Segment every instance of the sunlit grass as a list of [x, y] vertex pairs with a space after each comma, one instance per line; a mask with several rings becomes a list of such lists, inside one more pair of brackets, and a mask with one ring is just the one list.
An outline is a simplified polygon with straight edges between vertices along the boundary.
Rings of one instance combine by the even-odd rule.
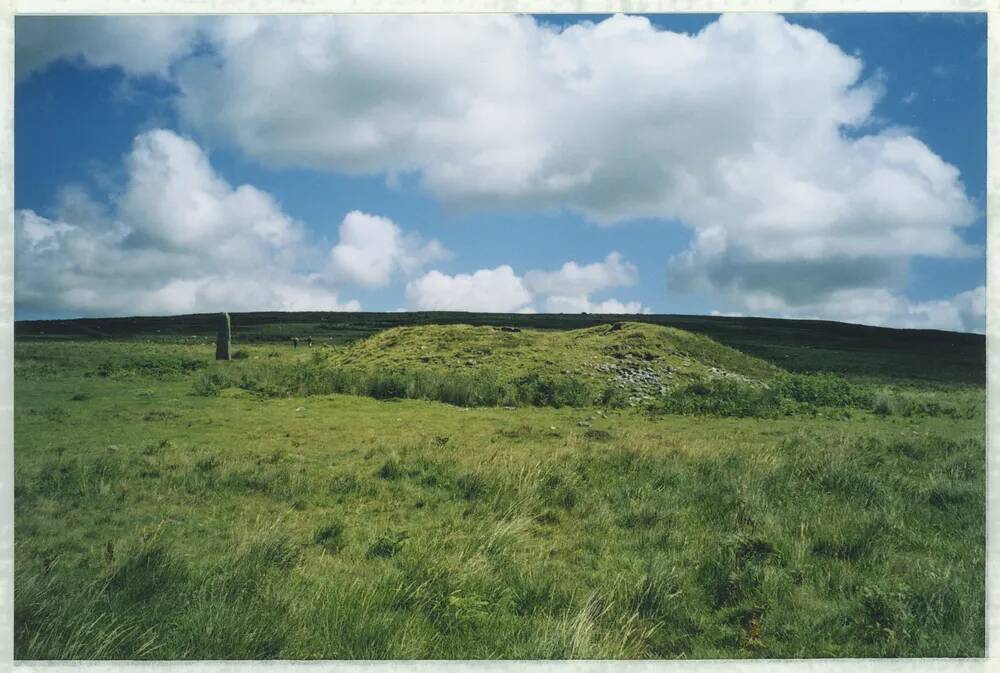
[[780, 398], [796, 404], [791, 413], [729, 413], [759, 404], [756, 387], [709, 385], [704, 408], [670, 409], [669, 397], [645, 407], [459, 405], [415, 399], [378, 399], [288, 389], [275, 396], [237, 385], [197, 395], [200, 377], [223, 368], [235, 378], [262, 366], [311, 368], [324, 365], [306, 349], [246, 345], [247, 358], [215, 365], [210, 345], [72, 343], [18, 345], [15, 468], [15, 646], [18, 659], [577, 658], [979, 656], [984, 649], [984, 398], [982, 389], [855, 388], [833, 378], [791, 379]]

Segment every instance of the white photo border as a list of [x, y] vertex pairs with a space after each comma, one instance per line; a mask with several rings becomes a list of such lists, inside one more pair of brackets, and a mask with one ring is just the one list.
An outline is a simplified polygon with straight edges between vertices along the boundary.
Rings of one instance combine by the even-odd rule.
[[[1000, 121], [997, 116], [1000, 40], [992, 29], [1000, 24], [1000, 0], [0, 0], [0, 263], [0, 671], [52, 673], [83, 670], [91, 672], [192, 670], [207, 673], [245, 671], [327, 671], [369, 673], [395, 670], [504, 673], [517, 670], [631, 673], [745, 671], [859, 671], [986, 673], [997, 668], [1000, 643], [1000, 586], [997, 576], [1000, 547], [997, 484], [1000, 477], [1000, 458], [997, 454], [1000, 369], [999, 322], [992, 317], [1000, 306], [1000, 275], [994, 262], [998, 252], [989, 230], [1000, 214], [1000, 160], [997, 155]], [[269, 14], [382, 13], [649, 13], [774, 12], [778, 13], [925, 12], [982, 12], [987, 14], [987, 310], [986, 333], [987, 350], [986, 629], [986, 657], [970, 659], [865, 659], [638, 661], [281, 661], [255, 662], [193, 661], [128, 662], [42, 662], [13, 660], [14, 536], [13, 480], [14, 176], [14, 15], [130, 14], [134, 15], [254, 13]]]

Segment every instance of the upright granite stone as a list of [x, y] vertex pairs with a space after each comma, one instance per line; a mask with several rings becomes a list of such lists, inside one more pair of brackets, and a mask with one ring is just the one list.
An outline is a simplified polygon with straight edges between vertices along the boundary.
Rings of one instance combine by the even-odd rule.
[[216, 360], [231, 360], [231, 324], [228, 312], [222, 314], [222, 324], [217, 335], [216, 356]]

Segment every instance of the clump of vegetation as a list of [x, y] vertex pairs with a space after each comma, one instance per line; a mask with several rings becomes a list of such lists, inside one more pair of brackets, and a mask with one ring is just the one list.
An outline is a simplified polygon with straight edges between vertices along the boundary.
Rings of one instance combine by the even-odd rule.
[[351, 494], [357, 492], [360, 488], [360, 483], [357, 477], [352, 474], [345, 474], [341, 475], [337, 475], [332, 481], [330, 485], [330, 492], [334, 494]]
[[536, 406], [549, 406], [558, 408], [563, 406], [578, 407], [586, 406], [593, 401], [593, 396], [590, 390], [579, 380], [567, 377], [545, 377], [532, 373], [518, 379], [514, 382], [518, 402], [525, 403]]
[[121, 353], [115, 353], [115, 357], [106, 359], [97, 366], [95, 373], [100, 377], [110, 378], [133, 377], [148, 377], [158, 379], [165, 379], [184, 376], [209, 366], [205, 360], [197, 358], [156, 354], [141, 356], [129, 356], [126, 350]]
[[654, 410], [661, 413], [686, 414], [744, 417], [772, 417], [793, 412], [794, 407], [773, 388], [722, 379], [718, 380], [694, 383], [672, 392], [655, 403]]
[[769, 387], [775, 390], [778, 396], [801, 404], [823, 407], [870, 409], [874, 401], [874, 390], [872, 386], [853, 383], [840, 376], [826, 373], [814, 373], [812, 374], [780, 374], [767, 382]]
[[975, 417], [979, 411], [978, 400], [962, 395], [953, 394], [947, 399], [941, 399], [941, 395], [930, 395], [913, 392], [894, 392], [885, 391], [876, 395], [872, 411], [881, 417], [896, 416], [905, 418], [924, 417], [945, 417], [955, 419], [970, 419]]
[[198, 460], [195, 464], [196, 469], [201, 472], [210, 472], [216, 469], [221, 463], [221, 462], [217, 456], [207, 456]]
[[318, 528], [314, 534], [313, 539], [314, 543], [318, 544], [328, 553], [337, 553], [342, 549], [345, 543], [344, 534], [346, 527], [342, 521], [333, 521]]
[[353, 368], [335, 369], [303, 362], [291, 364], [250, 363], [239, 369], [213, 370], [205, 372], [193, 382], [193, 393], [204, 396], [217, 396], [224, 388], [239, 388], [264, 397], [282, 397], [311, 395], [352, 394], [383, 400], [408, 398], [440, 401], [457, 406], [586, 406], [594, 400], [590, 390], [580, 382], [567, 377], [544, 377], [533, 375], [516, 380], [502, 381], [492, 372], [486, 371], [477, 373], [389, 372]]
[[664, 413], [766, 418], [799, 415], [815, 415], [824, 411], [851, 410], [869, 411], [879, 416], [972, 418], [977, 412], [977, 403], [967, 397], [964, 404], [941, 401], [934, 396], [896, 393], [880, 390], [872, 384], [856, 383], [832, 374], [790, 374], [786, 373], [758, 383], [727, 379], [700, 381], [672, 391], [650, 405], [653, 411]]
[[469, 500], [474, 500], [484, 495], [487, 491], [487, 483], [483, 476], [477, 473], [469, 473], [458, 477], [456, 484], [464, 499]]
[[242, 551], [241, 560], [253, 567], [266, 569], [275, 568], [287, 570], [298, 564], [302, 556], [301, 551], [296, 544], [288, 535], [272, 530], [265, 529], [250, 540], [246, 547]]
[[[185, 581], [186, 569], [184, 565], [159, 538], [156, 532], [145, 532], [139, 540], [117, 553], [117, 562], [107, 571], [103, 580], [103, 589], [109, 593], [122, 595], [131, 602], [146, 602], [151, 600], [157, 593], [170, 590], [171, 584], [181, 584]], [[113, 546], [109, 546], [108, 559], [114, 559]]]
[[895, 411], [895, 407], [893, 399], [888, 393], [882, 392], [876, 396], [873, 407], [873, 412], [880, 417], [884, 417], [892, 415]]
[[395, 556], [402, 550], [404, 542], [407, 537], [406, 533], [399, 532], [395, 533], [386, 533], [375, 538], [367, 550], [367, 556], [370, 558], [389, 558]]
[[376, 473], [379, 478], [386, 480], [394, 480], [403, 476], [403, 468], [398, 456], [393, 455], [388, 457]]

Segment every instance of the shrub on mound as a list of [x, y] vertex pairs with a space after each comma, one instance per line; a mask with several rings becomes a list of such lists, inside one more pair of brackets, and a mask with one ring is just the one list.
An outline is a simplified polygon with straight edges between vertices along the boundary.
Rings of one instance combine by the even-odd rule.
[[769, 418], [813, 411], [821, 408], [879, 410], [877, 396], [871, 386], [856, 384], [838, 376], [827, 374], [781, 374], [765, 383], [755, 383], [729, 379], [718, 379], [696, 382], [670, 392], [653, 405], [654, 410], [661, 413], [690, 414], [735, 417], [760, 417]]

